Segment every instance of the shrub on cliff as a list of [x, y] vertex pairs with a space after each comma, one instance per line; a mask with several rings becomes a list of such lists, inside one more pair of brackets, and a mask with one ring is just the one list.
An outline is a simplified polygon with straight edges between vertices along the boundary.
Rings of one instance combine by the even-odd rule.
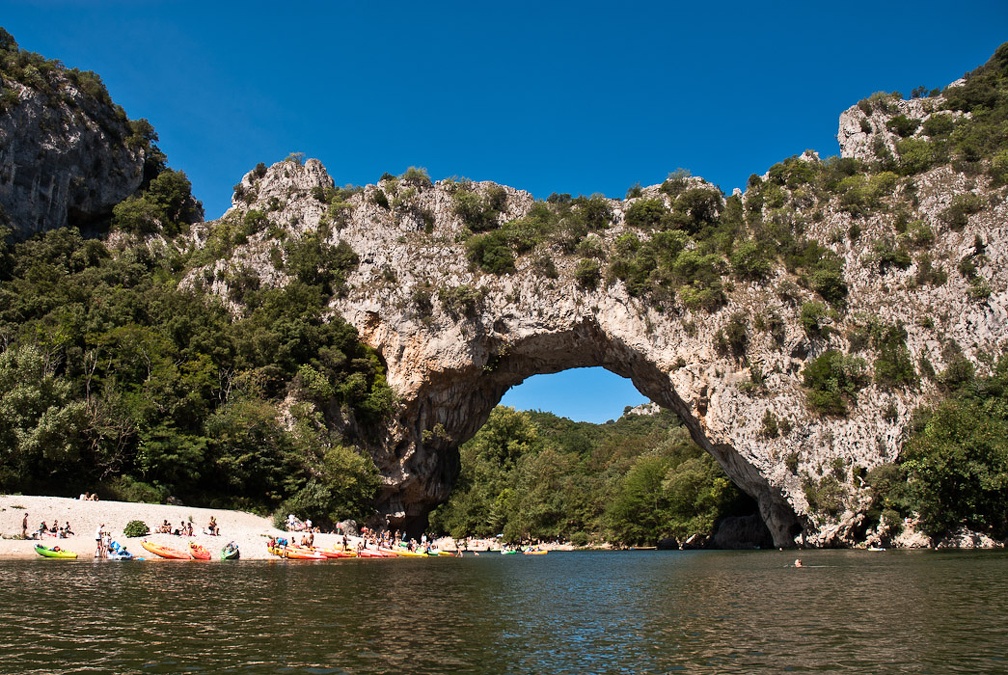
[[578, 261], [574, 274], [575, 279], [579, 286], [586, 290], [594, 290], [598, 287], [601, 277], [600, 267], [598, 261], [585, 258]]
[[497, 186], [490, 188], [483, 197], [473, 188], [466, 186], [460, 186], [453, 192], [454, 211], [465, 226], [475, 233], [484, 232], [499, 226], [499, 217], [506, 207], [507, 201], [507, 194], [503, 187]]
[[462, 285], [454, 287], [441, 287], [437, 293], [447, 314], [456, 320], [466, 317], [473, 318], [480, 312], [485, 295], [485, 290], [468, 285]]
[[806, 400], [811, 409], [822, 414], [841, 416], [846, 415], [852, 405], [856, 403], [857, 392], [867, 384], [866, 365], [864, 359], [856, 356], [846, 355], [836, 350], [829, 350], [808, 363], [803, 371], [803, 382], [806, 389]]
[[465, 244], [469, 260], [481, 269], [487, 272], [500, 275], [515, 272], [515, 258], [504, 234], [498, 230], [489, 233], [471, 236]]

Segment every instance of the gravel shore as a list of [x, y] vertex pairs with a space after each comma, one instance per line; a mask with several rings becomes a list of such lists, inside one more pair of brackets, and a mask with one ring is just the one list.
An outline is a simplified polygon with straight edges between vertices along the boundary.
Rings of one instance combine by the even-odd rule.
[[[41, 520], [51, 525], [55, 519], [62, 526], [69, 522], [74, 535], [62, 539], [47, 535], [41, 540], [42, 544], [76, 552], [80, 558], [93, 558], [96, 549], [95, 534], [100, 526], [135, 555], [151, 559], [157, 557], [142, 549], [141, 542], [145, 539], [186, 551], [190, 540], [203, 545], [216, 556], [228, 542], [233, 541], [240, 547], [241, 559], [263, 559], [271, 557], [266, 548], [268, 536], [286, 536], [285, 532], [273, 527], [271, 519], [244, 512], [168, 505], [107, 501], [85, 501], [69, 498], [38, 496], [2, 495], [0, 502], [0, 558], [39, 558], [33, 548], [40, 540], [21, 540], [23, 517], [28, 514], [28, 536], [37, 531]], [[126, 538], [122, 532], [126, 524], [135, 519], [145, 522], [152, 531], [166, 519], [173, 527], [192, 521], [194, 537], [150, 533], [147, 537]], [[342, 539], [336, 535], [316, 534], [315, 544], [326, 549]], [[220, 532], [219, 537], [203, 534], [211, 516], [215, 517]]]

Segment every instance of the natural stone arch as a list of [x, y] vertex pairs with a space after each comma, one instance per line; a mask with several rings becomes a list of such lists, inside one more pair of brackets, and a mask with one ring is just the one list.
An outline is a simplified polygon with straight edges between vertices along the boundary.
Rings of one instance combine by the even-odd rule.
[[[514, 269], [500, 275], [483, 272], [470, 262], [464, 242], [472, 235], [455, 210], [456, 182], [423, 183], [390, 178], [331, 205], [320, 199], [334, 184], [319, 161], [283, 161], [262, 172], [247, 173], [225, 219], [241, 220], [250, 209], [262, 210], [287, 238], [318, 231], [329, 243], [346, 242], [359, 257], [359, 265], [329, 304], [330, 311], [351, 323], [387, 366], [387, 379], [397, 397], [397, 410], [378, 439], [364, 438], [385, 482], [378, 501], [379, 514], [391, 525], [418, 527], [428, 511], [447, 497], [459, 470], [457, 446], [478, 429], [506, 390], [531, 375], [580, 366], [601, 366], [632, 380], [640, 391], [681, 418], [695, 441], [715, 458], [739, 487], [755, 498], [777, 546], [795, 545], [798, 533], [807, 545], [853, 544], [872, 498], [859, 478], [869, 469], [896, 458], [911, 411], [935, 396], [934, 382], [895, 389], [868, 383], [846, 416], [822, 416], [808, 409], [802, 374], [807, 363], [827, 350], [856, 351], [849, 337], [862, 316], [905, 328], [909, 359], [942, 370], [947, 363], [943, 345], [954, 343], [980, 371], [987, 367], [980, 355], [1000, 352], [1008, 325], [1008, 203], [972, 216], [963, 229], [946, 232], [931, 245], [932, 260], [949, 279], [941, 288], [914, 283], [915, 269], [888, 271], [883, 281], [870, 263], [871, 244], [891, 231], [886, 217], [858, 221], [858, 240], [832, 237], [852, 226], [852, 216], [830, 206], [806, 224], [805, 236], [827, 243], [843, 263], [848, 299], [828, 338], [808, 336], [800, 319], [801, 304], [821, 299], [780, 266], [759, 284], [732, 279], [722, 305], [690, 310], [676, 294], [659, 302], [631, 294], [622, 282], [605, 277], [597, 287], [586, 287], [576, 274], [580, 256], [551, 244], [536, 254], [551, 257], [556, 269], [546, 275], [530, 254], [518, 256]], [[214, 289], [226, 298], [228, 267], [255, 269], [263, 285], [283, 285], [290, 277], [276, 263], [277, 244], [265, 232], [256, 234], [212, 270], [193, 270], [192, 278], [214, 271]], [[607, 200], [613, 218], [595, 234], [595, 250], [611, 252], [621, 234], [649, 235], [626, 224], [625, 215], [637, 199], [668, 200], [660, 185], [625, 200]], [[497, 225], [526, 216], [535, 204], [529, 193], [488, 183], [467, 183], [465, 191], [495, 195]], [[917, 185], [921, 216], [936, 222], [957, 182], [947, 168], [937, 168]], [[984, 275], [991, 292], [982, 302], [971, 301], [969, 281], [956, 272], [955, 264], [978, 240], [986, 243]], [[827, 479], [835, 482], [842, 500], [827, 511], [810, 507], [807, 490]], [[746, 334], [744, 358], [723, 347], [728, 326], [743, 326]], [[781, 423], [769, 434], [764, 421], [771, 417]], [[334, 423], [352, 427], [353, 419], [334, 419]]]
[[446, 478], [413, 504], [421, 509], [415, 514], [406, 513], [403, 523], [407, 528], [415, 518], [423, 519], [427, 499], [433, 498], [435, 504], [446, 499], [457, 470], [458, 446], [473, 436], [486, 421], [507, 390], [533, 375], [555, 373], [577, 367], [600, 367], [630, 380], [638, 390], [652, 401], [674, 412], [683, 422], [695, 442], [714, 457], [734, 482], [758, 502], [761, 515], [779, 546], [791, 545], [799, 527], [797, 518], [779, 490], [775, 489], [728, 444], [714, 442], [706, 435], [702, 421], [693, 416], [693, 409], [676, 391], [669, 378], [659, 367], [618, 337], [604, 331], [595, 317], [586, 317], [564, 330], [533, 335], [501, 344], [492, 339], [485, 340], [486, 363], [472, 362], [466, 368], [429, 375], [400, 418], [415, 431], [412, 439], [421, 465], [417, 475], [430, 474], [430, 467], [422, 467], [423, 462], [435, 461], [438, 465], [433, 474]]
[[[412, 398], [405, 403], [400, 415], [401, 427], [405, 433], [399, 445], [403, 473], [394, 490], [388, 492], [381, 503], [394, 524], [409, 530], [424, 526], [428, 509], [447, 499], [458, 472], [458, 446], [473, 436], [482, 426], [508, 389], [533, 375], [555, 373], [577, 367], [600, 367], [632, 381], [637, 389], [655, 403], [674, 412], [681, 419], [695, 442], [714, 457], [733, 481], [759, 504], [760, 514], [778, 546], [790, 546], [801, 527], [786, 498], [728, 444], [713, 442], [705, 433], [703, 421], [694, 416], [694, 406], [684, 401], [661, 368], [618, 336], [604, 330], [596, 316], [586, 316], [561, 329], [506, 340], [484, 333], [470, 343], [470, 353], [476, 357], [460, 368], [428, 373]], [[707, 403], [699, 397], [695, 402], [704, 410]]]

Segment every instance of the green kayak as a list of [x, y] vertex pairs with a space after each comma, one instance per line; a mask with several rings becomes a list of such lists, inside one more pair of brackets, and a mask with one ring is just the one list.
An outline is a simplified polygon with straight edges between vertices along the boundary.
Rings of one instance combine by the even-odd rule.
[[50, 558], [58, 558], [75, 559], [78, 557], [77, 553], [65, 549], [61, 549], [57, 546], [53, 547], [47, 547], [37, 543], [34, 548], [39, 555]]

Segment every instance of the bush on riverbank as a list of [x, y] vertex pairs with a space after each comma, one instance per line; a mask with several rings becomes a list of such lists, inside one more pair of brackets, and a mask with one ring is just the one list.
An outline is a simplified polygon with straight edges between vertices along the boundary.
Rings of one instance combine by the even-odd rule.
[[1008, 539], [1008, 356], [1003, 356], [991, 377], [955, 378], [956, 387], [946, 399], [933, 408], [917, 411], [909, 435], [898, 463], [880, 466], [868, 474], [867, 481], [873, 492], [873, 510], [869, 515], [877, 519], [889, 512], [904, 517], [917, 513], [922, 530], [931, 537], [939, 537], [963, 528], [987, 534], [996, 539]]

